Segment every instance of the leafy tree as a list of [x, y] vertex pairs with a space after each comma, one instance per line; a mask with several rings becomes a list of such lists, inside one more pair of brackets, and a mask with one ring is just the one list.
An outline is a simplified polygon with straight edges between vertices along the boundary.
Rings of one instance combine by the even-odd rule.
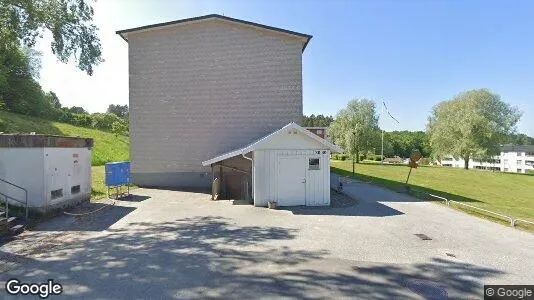
[[386, 145], [385, 148], [385, 155], [389, 156], [396, 155], [402, 157], [409, 157], [413, 150], [419, 150], [423, 157], [428, 157], [431, 155], [430, 142], [428, 136], [425, 132], [421, 131], [417, 131], [413, 132], [409, 131], [394, 131], [385, 133], [385, 146], [388, 142], [391, 147], [391, 152], [386, 151]]
[[515, 126], [520, 119], [521, 113], [517, 109], [502, 101], [499, 95], [494, 94], [486, 89], [479, 89], [465, 92], [448, 101], [441, 102], [434, 107], [427, 126], [431, 147], [434, 155], [438, 158], [448, 155], [465, 160], [465, 169], [468, 169], [468, 162], [470, 158], [483, 159], [499, 153], [501, 142], [505, 140], [507, 136], [515, 131]]
[[108, 106], [107, 113], [112, 113], [122, 119], [127, 119], [129, 114], [129, 110], [128, 105], [115, 105], [111, 104]]
[[521, 145], [534, 145], [534, 138], [526, 135], [524, 134], [510, 134], [506, 140], [506, 143], [510, 144]]
[[88, 114], [88, 113], [83, 107], [73, 106], [67, 109], [69, 110], [69, 111], [74, 114]]
[[45, 97], [50, 104], [54, 109], [60, 109], [62, 106], [59, 99], [56, 94], [52, 91], [51, 91], [47, 93], [46, 92]]
[[91, 127], [92, 125], [92, 119], [90, 115], [88, 114], [81, 114], [73, 113], [72, 115], [72, 119], [71, 124], [78, 126], [87, 127]]
[[92, 6], [85, 0], [0, 0], [0, 40], [9, 43], [21, 42], [30, 48], [34, 46], [37, 38], [42, 36], [43, 31], [49, 31], [52, 35], [51, 49], [59, 60], [65, 63], [73, 58], [78, 64], [78, 68], [90, 75], [93, 73], [93, 67], [103, 61], [101, 57], [101, 47], [96, 28], [92, 23], [94, 12]]
[[333, 121], [333, 117], [331, 116], [325, 116], [321, 114], [316, 116], [313, 114], [309, 116], [304, 115], [301, 121], [301, 125], [305, 127], [328, 127]]
[[114, 121], [115, 122], [122, 121], [117, 115], [109, 113], [93, 113], [91, 116], [93, 123], [92, 122], [92, 127], [99, 129], [108, 130], [112, 130]]
[[112, 132], [116, 134], [114, 135], [127, 135], [128, 129], [128, 124], [125, 120], [121, 120], [119, 121], [115, 121], [112, 125]]
[[51, 115], [52, 109], [51, 105], [45, 100], [45, 96], [39, 84], [36, 79], [38, 74], [38, 67], [32, 64], [38, 64], [39, 59], [36, 53], [20, 47], [16, 42], [3, 41], [0, 45], [0, 100], [3, 104], [3, 109], [22, 114], [47, 117]]
[[378, 118], [374, 101], [363, 99], [356, 99], [350, 101], [345, 108], [339, 111], [335, 119], [330, 126], [330, 131], [334, 142], [342, 147], [351, 154], [356, 156], [356, 161], [359, 162], [361, 153], [365, 154], [372, 149], [378, 146], [379, 137]]

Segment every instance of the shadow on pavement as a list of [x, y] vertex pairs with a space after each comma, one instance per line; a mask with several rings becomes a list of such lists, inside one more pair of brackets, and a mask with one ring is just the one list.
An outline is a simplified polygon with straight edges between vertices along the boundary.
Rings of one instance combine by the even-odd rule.
[[[66, 296], [75, 297], [118, 299], [141, 298], [240, 298], [249, 299], [259, 297], [324, 298], [345, 297], [383, 299], [414, 297], [417, 293], [426, 298], [444, 298], [443, 288], [447, 296], [480, 297], [482, 290], [480, 282], [501, 272], [465, 263], [436, 258], [426, 263], [414, 264], [364, 263], [329, 257], [327, 251], [315, 251], [284, 246], [283, 242], [296, 239], [299, 234], [298, 230], [279, 227], [237, 226], [234, 219], [214, 216], [198, 216], [167, 222], [133, 222], [119, 229], [112, 229], [88, 239], [70, 242], [42, 253], [38, 261], [30, 260], [14, 275], [11, 271], [0, 275], [1, 281], [15, 276], [25, 282], [41, 282], [51, 278], [63, 285]], [[426, 282], [435, 283], [435, 288], [418, 288]]]
[[110, 205], [103, 207], [105, 205], [101, 203], [84, 203], [82, 208], [78, 207], [71, 212], [79, 214], [89, 213], [86, 215], [78, 216], [74, 216], [62, 214], [38, 225], [33, 231], [104, 231], [117, 222], [136, 209], [135, 207], [131, 207], [115, 205]]
[[351, 216], [385, 217], [390, 216], [402, 215], [403, 213], [386, 205], [376, 202], [367, 202], [361, 201], [356, 206], [344, 207], [309, 207], [305, 206], [287, 207], [281, 207], [278, 209], [290, 211], [296, 215], [326, 215]]

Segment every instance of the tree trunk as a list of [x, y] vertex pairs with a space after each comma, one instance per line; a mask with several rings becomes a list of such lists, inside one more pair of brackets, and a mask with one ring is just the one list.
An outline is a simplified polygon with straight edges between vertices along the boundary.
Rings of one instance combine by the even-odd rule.
[[356, 152], [356, 163], [360, 163], [359, 151], [357, 149]]
[[469, 168], [469, 155], [468, 155], [464, 157], [464, 169], [468, 170]]

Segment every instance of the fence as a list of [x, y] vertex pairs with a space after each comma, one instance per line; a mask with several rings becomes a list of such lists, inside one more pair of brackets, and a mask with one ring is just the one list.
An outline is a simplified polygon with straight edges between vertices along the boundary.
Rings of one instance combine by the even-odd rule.
[[529, 221], [521, 219], [518, 219], [511, 216], [504, 215], [499, 213], [484, 209], [458, 201], [452, 200], [436, 195], [432, 194], [428, 194], [429, 196], [445, 201], [446, 205], [450, 207], [452, 203], [466, 207], [483, 213], [492, 215], [493, 216], [503, 220], [508, 221], [511, 227], [515, 227], [517, 223], [524, 223], [532, 225], [534, 225], [534, 222]]

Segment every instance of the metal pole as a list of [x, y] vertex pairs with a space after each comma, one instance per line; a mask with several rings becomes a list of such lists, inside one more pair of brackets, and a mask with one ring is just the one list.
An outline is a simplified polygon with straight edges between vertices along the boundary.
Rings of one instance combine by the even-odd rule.
[[353, 141], [352, 158], [352, 174], [354, 178], [355, 172], [355, 163], [354, 159], [355, 149], [355, 134], [357, 133], [353, 132], [353, 139], [352, 143]]
[[381, 107], [381, 111], [380, 118], [382, 120], [382, 127], [381, 144], [381, 162], [383, 165], [384, 159], [384, 136], [383, 121], [383, 117], [384, 103]]

